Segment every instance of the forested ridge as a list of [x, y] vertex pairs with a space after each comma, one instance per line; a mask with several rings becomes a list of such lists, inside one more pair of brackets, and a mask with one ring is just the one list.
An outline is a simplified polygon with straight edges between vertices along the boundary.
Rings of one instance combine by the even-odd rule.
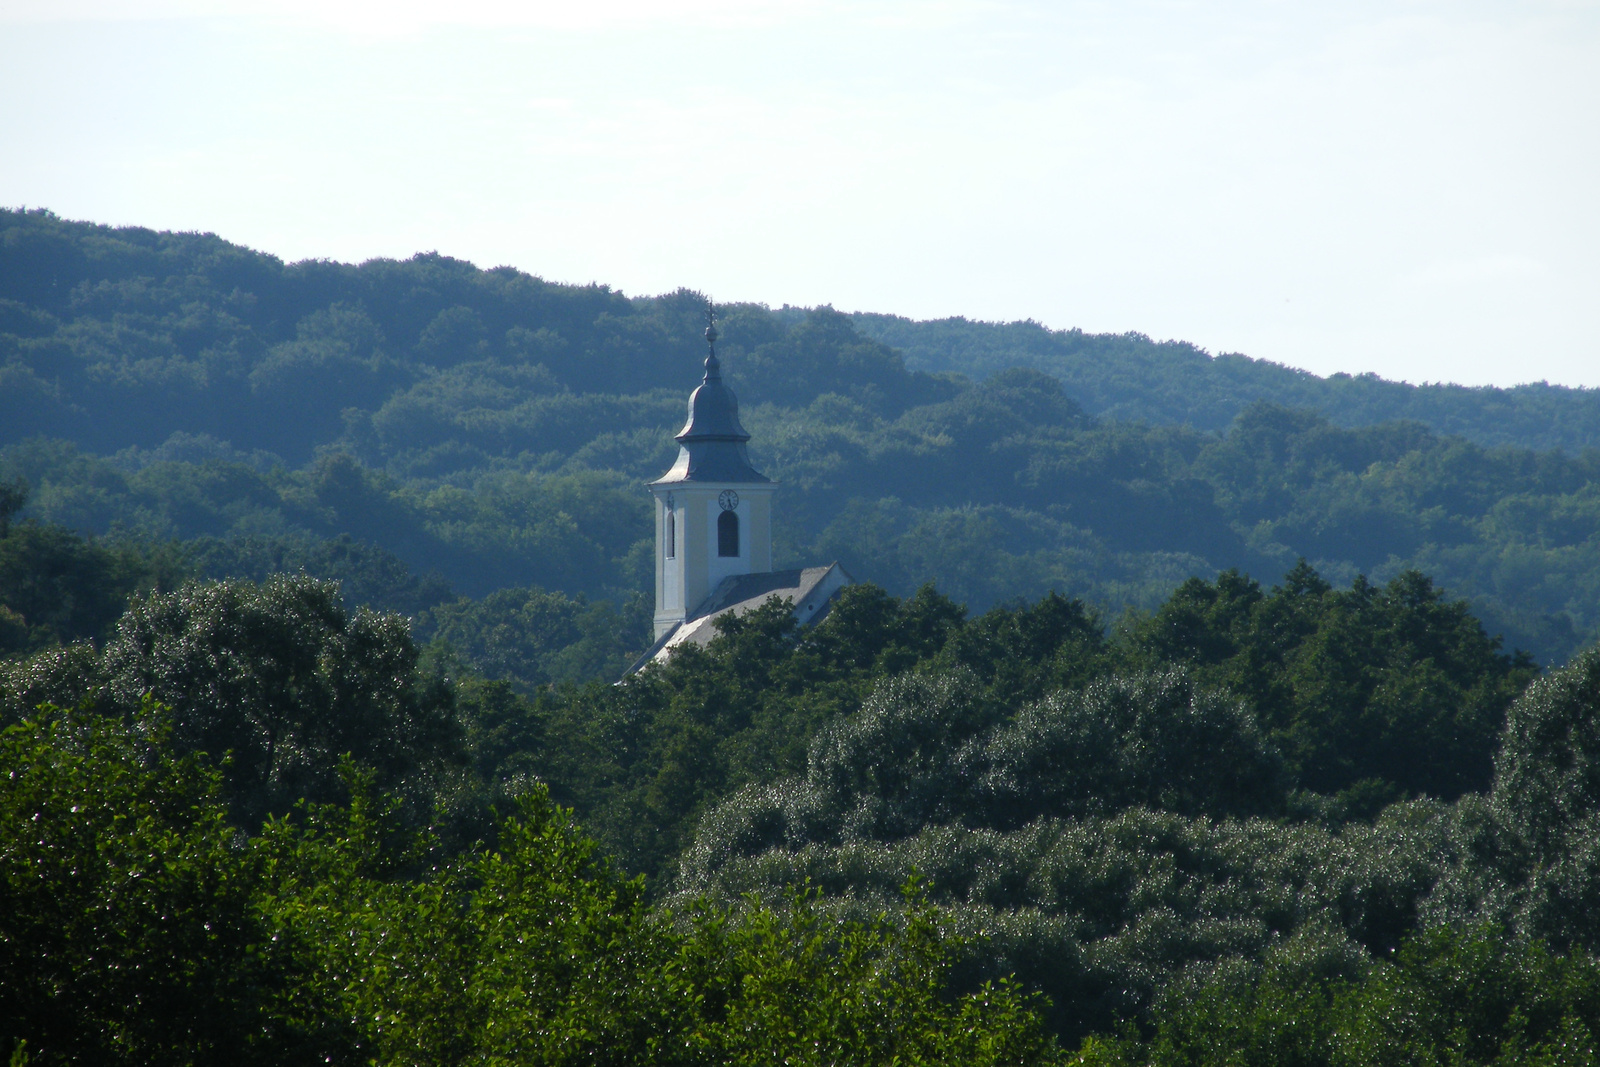
[[[648, 505], [639, 483], [668, 467], [686, 393], [699, 376], [703, 298], [692, 292], [631, 298], [603, 286], [555, 285], [506, 267], [486, 271], [432, 252], [401, 261], [285, 263], [211, 236], [75, 224], [38, 211], [0, 215], [0, 476], [27, 480], [33, 517], [86, 532], [206, 543], [213, 575], [263, 576], [276, 561], [326, 556], [323, 542], [344, 535], [473, 598], [504, 588], [536, 588], [610, 602], [641, 627], [644, 612], [629, 600], [649, 583]], [[733, 305], [720, 322], [728, 377], [742, 399], [756, 466], [783, 483], [775, 545], [780, 567], [838, 558], [855, 575], [906, 596], [927, 580], [974, 610], [1054, 588], [1111, 610], [1154, 607], [1181, 580], [1234, 568], [1273, 582], [1303, 557], [1337, 585], [1419, 569], [1470, 603], [1491, 629], [1546, 663], [1560, 662], [1597, 633], [1600, 592], [1592, 390], [1457, 390], [1367, 382], [1376, 393], [1412, 400], [1355, 402], [1362, 390], [1285, 371], [1299, 385], [1256, 363], [1251, 387], [1217, 386], [1242, 363], [1130, 337], [1057, 337], [1044, 347], [1079, 344], [1077, 363], [1026, 361], [1005, 337], [1032, 327], [899, 323], [814, 310]], [[915, 369], [880, 334], [921, 353], [939, 346], [938, 374]], [[1159, 398], [1182, 395], [1209, 406], [1184, 413]], [[1148, 406], [1118, 409], [1133, 394]]]
[[1421, 422], [1440, 434], [1457, 435], [1481, 445], [1576, 451], [1600, 445], [1600, 390], [1564, 387], [1539, 381], [1507, 388], [1394, 382], [1372, 373], [1336, 373], [1325, 377], [1237, 353], [1213, 355], [1185, 341], [1154, 341], [1142, 334], [1089, 334], [1077, 329], [1051, 330], [1035, 322], [989, 323], [957, 318], [919, 322], [892, 315], [856, 313], [851, 317], [861, 332], [902, 352], [910, 368], [932, 372], [953, 371], [981, 379], [1014, 367], [1037, 369], [1058, 378], [1087, 413], [1111, 418], [1186, 425], [1222, 432], [1250, 404], [1263, 401], [1283, 406], [1314, 409], [1339, 426], [1350, 428], [1398, 419]]
[[[779, 564], [841, 558], [858, 578], [820, 624], [801, 630], [780, 604], [720, 624], [717, 639], [612, 685], [647, 636], [648, 510], [639, 482], [662, 471], [703, 351], [699, 294], [638, 298], [425, 255], [403, 262], [284, 264], [209, 236], [98, 227], [16, 211], [0, 218], [0, 754], [0, 1050], [19, 1062], [1292, 1064], [1593, 1063], [1600, 1045], [1599, 656], [1595, 650], [1595, 451], [1540, 450], [1585, 440], [1475, 438], [1473, 402], [1555, 404], [1580, 426], [1586, 392], [1416, 393], [1410, 416], [1445, 411], [1461, 437], [1291, 393], [1222, 410], [1179, 365], [1134, 422], [1121, 420], [1104, 382], [1161, 374], [1164, 349], [1137, 337], [1061, 339], [1097, 355], [1099, 386], [1066, 364], [1017, 368], [986, 325], [877, 323], [820, 309], [724, 308], [724, 352], [759, 467], [780, 479]], [[970, 335], [934, 374], [912, 326]]]

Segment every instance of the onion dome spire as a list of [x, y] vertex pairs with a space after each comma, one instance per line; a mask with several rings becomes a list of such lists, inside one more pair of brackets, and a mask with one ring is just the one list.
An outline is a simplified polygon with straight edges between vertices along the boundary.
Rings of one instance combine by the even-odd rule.
[[681, 447], [678, 462], [656, 484], [673, 481], [766, 482], [770, 480], [749, 466], [745, 444], [751, 437], [739, 422], [737, 397], [722, 380], [715, 345], [718, 335], [714, 305], [707, 301], [705, 334], [708, 346], [702, 381], [689, 397], [687, 421], [675, 438]]
[[721, 379], [720, 364], [715, 352], [715, 343], [719, 335], [715, 325], [716, 317], [714, 307], [708, 300], [706, 312], [707, 326], [705, 332], [708, 348], [702, 383], [692, 393], [689, 401], [687, 422], [675, 438], [681, 443], [697, 440], [749, 441], [749, 435], [739, 422], [737, 398]]

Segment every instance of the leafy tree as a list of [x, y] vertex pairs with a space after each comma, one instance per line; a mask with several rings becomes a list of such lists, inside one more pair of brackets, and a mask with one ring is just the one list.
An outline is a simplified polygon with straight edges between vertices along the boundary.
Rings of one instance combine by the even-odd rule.
[[1451, 798], [1488, 785], [1492, 753], [1508, 706], [1536, 672], [1526, 655], [1506, 656], [1461, 601], [1450, 601], [1424, 575], [1406, 571], [1381, 588], [1358, 578], [1349, 590], [1335, 590], [1303, 561], [1270, 593], [1237, 572], [1225, 572], [1213, 582], [1191, 579], [1154, 613], [1132, 626], [1127, 644], [1134, 663], [1189, 663], [1203, 681], [1246, 695], [1306, 787], [1322, 792], [1360, 791], [1364, 783], [1388, 783], [1390, 788]]
[[1494, 785], [1485, 802], [1463, 803], [1457, 835], [1462, 861], [1436, 893], [1431, 909], [1442, 921], [1495, 921], [1524, 937], [1540, 938], [1560, 948], [1600, 944], [1600, 925], [1595, 921], [1600, 899], [1600, 788], [1595, 758], [1600, 751], [1600, 649], [1590, 649], [1564, 668], [1536, 681], [1509, 711], [1497, 758]]
[[[955, 817], [914, 806], [895, 818], [912, 833], [929, 819], [964, 818], [1001, 829], [1044, 816], [1075, 816], [1137, 803], [1195, 815], [1285, 814], [1333, 822], [1374, 817], [1385, 804], [1446, 772], [1468, 773], [1494, 743], [1464, 731], [1498, 729], [1499, 713], [1532, 669], [1498, 651], [1464, 609], [1413, 578], [1339, 592], [1304, 567], [1270, 593], [1236, 575], [1185, 585], [1158, 613], [1108, 636], [1083, 603], [1055, 595], [971, 617], [930, 587], [903, 601], [868, 583], [846, 589], [823, 622], [801, 630], [781, 604], [720, 622], [721, 634], [707, 647], [686, 648], [619, 685], [526, 692], [526, 700], [479, 688], [463, 708], [477, 742], [479, 772], [492, 784], [535, 774], [578, 811], [625, 869], [650, 873], [658, 890], [692, 840], [701, 816], [735, 792], [805, 779], [824, 731], [844, 738], [885, 679], [910, 671], [923, 679], [902, 683], [909, 704], [882, 719], [883, 763], [861, 751], [860, 780], [883, 783], [900, 774]], [[924, 707], [908, 694], [938, 675], [961, 691], [975, 733], [952, 735], [962, 715], [931, 697]], [[836, 819], [859, 803], [898, 805], [871, 787], [861, 796], [844, 791], [824, 805]], [[891, 744], [911, 744], [924, 719], [932, 734], [904, 767]], [[1352, 609], [1373, 633], [1350, 636]], [[1337, 798], [1304, 790], [1304, 786], [1343, 789]], [[803, 789], [832, 790], [820, 779]]]
[[621, 676], [644, 639], [641, 627], [622, 617], [608, 601], [591, 604], [581, 595], [573, 597], [532, 588], [500, 589], [477, 601], [463, 598], [434, 607], [419, 625], [437, 641], [444, 643], [477, 673], [491, 679], [506, 679], [527, 688], [559, 681], [579, 682]]
[[338, 582], [347, 610], [362, 607], [414, 616], [453, 598], [450, 586], [437, 572], [414, 573], [400, 558], [378, 546], [343, 534], [327, 539], [304, 536], [221, 538], [203, 537], [183, 543], [187, 563], [200, 577], [218, 579], [241, 578], [261, 584], [274, 574], [302, 572], [314, 578]]
[[1039, 698], [1062, 688], [1074, 688], [1105, 672], [1114, 661], [1099, 616], [1082, 602], [1051, 592], [1032, 604], [993, 609], [952, 632], [936, 660], [942, 664], [960, 665], [972, 670], [987, 681], [1000, 699], [1012, 704]]
[[700, 910], [682, 960], [703, 991], [703, 1028], [696, 1042], [715, 1049], [726, 1062], [751, 1065], [778, 1062], [861, 1064], [903, 1063], [1048, 1064], [1061, 1058], [1037, 1014], [1042, 998], [1026, 995], [1009, 979], [987, 984], [951, 1004], [946, 988], [952, 949], [938, 929], [936, 913], [922, 901], [914, 880], [905, 887], [909, 906], [902, 926], [883, 916], [841, 927], [823, 916], [814, 897], [798, 889], [784, 906], [754, 908], [735, 923], [715, 911]]
[[12, 654], [104, 635], [121, 615], [132, 592], [171, 582], [182, 571], [170, 552], [128, 544], [108, 545], [84, 538], [59, 526], [12, 519], [28, 500], [28, 486], [22, 482], [0, 484], [0, 654]]
[[883, 919], [863, 924], [827, 922], [803, 894], [783, 908], [757, 910], [736, 920], [714, 908], [699, 905], [682, 925], [644, 909], [641, 882], [617, 880], [570, 819], [535, 790], [523, 797], [516, 816], [502, 824], [496, 850], [480, 852], [428, 882], [387, 882], [368, 859], [374, 823], [358, 807], [322, 814], [326, 826], [305, 837], [278, 823], [266, 847], [282, 873], [315, 871], [334, 892], [309, 895], [276, 912], [304, 945], [325, 946], [317, 968], [340, 1017], [361, 1020], [357, 1048], [382, 1062], [501, 1061], [698, 1064], [944, 1062], [995, 1064], [1049, 1063], [1058, 1056], [1029, 998], [1009, 982], [987, 987], [974, 996], [949, 997], [947, 952], [926, 908], [902, 928]]
[[1502, 1065], [1531, 1063], [1592, 1064], [1600, 1031], [1600, 968], [1588, 956], [1556, 956], [1539, 944], [1509, 940], [1493, 927], [1466, 931], [1436, 930], [1408, 942], [1395, 957], [1354, 976], [1320, 973], [1304, 959], [1281, 958], [1257, 971], [1232, 974], [1204, 985], [1194, 997], [1173, 1001], [1157, 1016], [1151, 1037], [1090, 1038], [1076, 1060], [1083, 1065], [1157, 1065], [1264, 1064], [1318, 1067], [1431, 1063]]
[[1600, 649], [1588, 650], [1562, 669], [1534, 683], [1513, 706], [1505, 724], [1502, 747], [1497, 757], [1493, 801], [1530, 844], [1536, 856], [1548, 859], [1560, 854], [1569, 836], [1585, 833], [1581, 828], [1600, 808]]
[[1139, 805], [1218, 815], [1270, 810], [1282, 803], [1283, 789], [1277, 754], [1265, 746], [1248, 715], [1232, 701], [1196, 690], [1183, 675], [1101, 680], [1080, 693], [1063, 692], [1025, 708], [1010, 721], [966, 672], [902, 676], [884, 681], [858, 712], [828, 725], [812, 744], [805, 775], [751, 787], [706, 818], [695, 852], [724, 859], [777, 846], [792, 848], [857, 840], [893, 841], [941, 824], [1010, 830], [1041, 818], [1112, 811]]
[[34, 1063], [309, 1063], [309, 1056], [295, 1054], [294, 984], [282, 966], [272, 927], [255, 908], [256, 859], [238, 848], [220, 802], [221, 778], [192, 757], [174, 756], [161, 720], [146, 705], [129, 726], [93, 714], [50, 708], [0, 733], [0, 764], [8, 769], [0, 790], [0, 1037], [25, 1040]]
[[945, 948], [927, 910], [915, 908], [909, 926], [823, 922], [807, 899], [739, 921], [700, 905], [685, 926], [645, 908], [641, 882], [616, 878], [571, 819], [533, 788], [499, 827], [497, 844], [440, 864], [427, 835], [407, 832], [397, 804], [372, 792], [372, 773], [344, 766], [349, 804], [309, 804], [241, 842], [220, 804], [220, 777], [194, 756], [176, 758], [159, 714], [148, 704], [133, 722], [50, 708], [0, 733], [8, 773], [0, 792], [0, 1040], [45, 1062], [452, 1063], [476, 1062], [737, 1064], [791, 1062], [1038, 1064], [1060, 1059], [1029, 998], [1004, 982], [972, 996], [950, 996]]
[[420, 786], [428, 773], [458, 758], [459, 732], [448, 689], [419, 671], [419, 653], [402, 618], [365, 611], [346, 613], [335, 585], [303, 577], [277, 577], [259, 586], [244, 582], [190, 583], [173, 592], [149, 594], [132, 605], [101, 655], [52, 653], [9, 669], [7, 689], [14, 718], [26, 714], [34, 699], [59, 697], [61, 690], [92, 686], [106, 706], [131, 712], [148, 696], [171, 708], [175, 742], [184, 750], [228, 757], [223, 780], [239, 818], [251, 826], [268, 812], [285, 811], [301, 798], [324, 799], [338, 792], [338, 762], [346, 753], [376, 770], [385, 786]]
[[0, 483], [0, 539], [8, 535], [12, 521], [25, 505], [29, 494], [29, 487], [26, 482], [20, 479], [16, 479]]
[[1006, 832], [947, 823], [889, 842], [862, 836], [761, 849], [727, 831], [752, 825], [737, 809], [744, 803], [770, 810], [770, 798], [741, 794], [704, 820], [701, 836], [685, 855], [674, 903], [701, 894], [736, 906], [749, 895], [767, 901], [807, 878], [827, 893], [831, 911], [848, 917], [899, 907], [896, 886], [913, 872], [927, 878], [944, 923], [974, 946], [961, 954], [959, 970], [969, 984], [1010, 973], [1051, 997], [1050, 1025], [1071, 1041], [1139, 1017], [1199, 972], [1260, 962], [1284, 938], [1299, 937], [1320, 955], [1349, 962], [1391, 953], [1417, 924], [1420, 910], [1451, 862], [1449, 809], [1419, 803], [1395, 806], [1373, 825], [1350, 823], [1338, 830], [1257, 818], [1218, 821], [1131, 808], [1109, 816], [1039, 820]]

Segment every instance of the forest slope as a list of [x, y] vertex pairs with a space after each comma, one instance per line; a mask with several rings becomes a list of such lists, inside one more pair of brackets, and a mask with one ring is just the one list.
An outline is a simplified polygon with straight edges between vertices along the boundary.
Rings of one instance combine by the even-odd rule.
[[1395, 382], [1370, 374], [1335, 373], [1326, 377], [1237, 353], [1211, 354], [1185, 341], [1154, 341], [1142, 333], [1094, 334], [1075, 329], [1051, 330], [1035, 322], [988, 323], [956, 318], [921, 322], [886, 314], [856, 313], [851, 316], [861, 333], [902, 351], [910, 368], [932, 372], [957, 372], [979, 379], [1013, 367], [1030, 367], [1057, 378], [1086, 412], [1100, 416], [1223, 430], [1252, 403], [1263, 402], [1315, 410], [1340, 427], [1353, 427], [1401, 419], [1421, 422], [1439, 433], [1460, 436], [1482, 445], [1575, 451], [1600, 445], [1600, 390], [1529, 383], [1507, 388]]
[[[42, 212], [4, 212], [0, 226], [0, 474], [31, 485], [30, 515], [83, 531], [210, 543], [211, 573], [263, 576], [263, 559], [312, 558], [330, 538], [369, 545], [469, 596], [534, 587], [613, 602], [637, 624], [651, 564], [645, 480], [669, 466], [685, 395], [699, 376], [703, 298], [689, 291], [632, 299], [603, 286], [559, 286], [505, 267], [486, 271], [431, 252], [402, 262], [288, 264], [213, 237], [71, 223]], [[1472, 603], [1491, 629], [1546, 662], [1560, 662], [1600, 627], [1600, 451], [1541, 451], [1519, 445], [1487, 446], [1406, 420], [1342, 427], [1311, 410], [1242, 400], [1223, 431], [1091, 416], [1059, 378], [994, 358], [968, 368], [987, 377], [919, 371], [867, 332], [873, 325], [833, 311], [726, 307], [721, 327], [728, 375], [743, 400], [756, 465], [784, 484], [775, 527], [779, 565], [838, 558], [856, 575], [906, 595], [927, 580], [974, 609], [1055, 589], [1113, 609], [1156, 606], [1181, 581], [1234, 567], [1273, 581], [1304, 558], [1338, 586], [1363, 573], [1382, 583], [1415, 566]], [[1184, 368], [1201, 357], [1122, 338], [1123, 368], [1150, 402], [1191, 390]], [[1593, 426], [1587, 392], [1550, 390], [1551, 425]]]

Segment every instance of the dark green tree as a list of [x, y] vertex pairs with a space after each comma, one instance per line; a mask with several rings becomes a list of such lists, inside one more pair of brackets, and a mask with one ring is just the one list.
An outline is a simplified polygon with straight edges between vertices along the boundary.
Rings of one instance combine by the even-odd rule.
[[324, 799], [340, 794], [339, 763], [346, 754], [375, 771], [383, 787], [408, 791], [425, 809], [431, 802], [430, 777], [461, 761], [460, 731], [449, 686], [419, 669], [420, 653], [403, 618], [366, 611], [346, 612], [335, 583], [282, 575], [264, 582], [191, 582], [172, 592], [150, 594], [134, 602], [99, 656], [87, 647], [48, 652], [7, 666], [1, 684], [12, 719], [26, 715], [35, 701], [73, 699], [90, 692], [101, 706], [131, 714], [149, 697], [170, 708], [175, 742], [183, 751], [201, 751], [223, 760], [225, 788], [239, 818], [248, 826], [305, 798]]
[[162, 718], [146, 705], [129, 723], [88, 713], [48, 708], [0, 733], [0, 892], [0, 1041], [25, 1040], [35, 1063], [309, 1064], [314, 1058], [299, 1043], [295, 983], [283, 966], [272, 924], [256, 909], [257, 859], [238, 847], [221, 802], [221, 778], [192, 756], [174, 756]]
[[1449, 600], [1423, 574], [1407, 571], [1380, 588], [1359, 578], [1349, 590], [1335, 590], [1303, 561], [1271, 592], [1232, 570], [1209, 582], [1192, 578], [1152, 615], [1135, 623], [1125, 644], [1136, 664], [1189, 664], [1200, 680], [1235, 691], [1249, 700], [1305, 787], [1327, 793], [1353, 789], [1352, 796], [1422, 793], [1448, 798], [1489, 785], [1490, 764], [1507, 708], [1537, 671], [1526, 655], [1505, 655], [1462, 601]]

